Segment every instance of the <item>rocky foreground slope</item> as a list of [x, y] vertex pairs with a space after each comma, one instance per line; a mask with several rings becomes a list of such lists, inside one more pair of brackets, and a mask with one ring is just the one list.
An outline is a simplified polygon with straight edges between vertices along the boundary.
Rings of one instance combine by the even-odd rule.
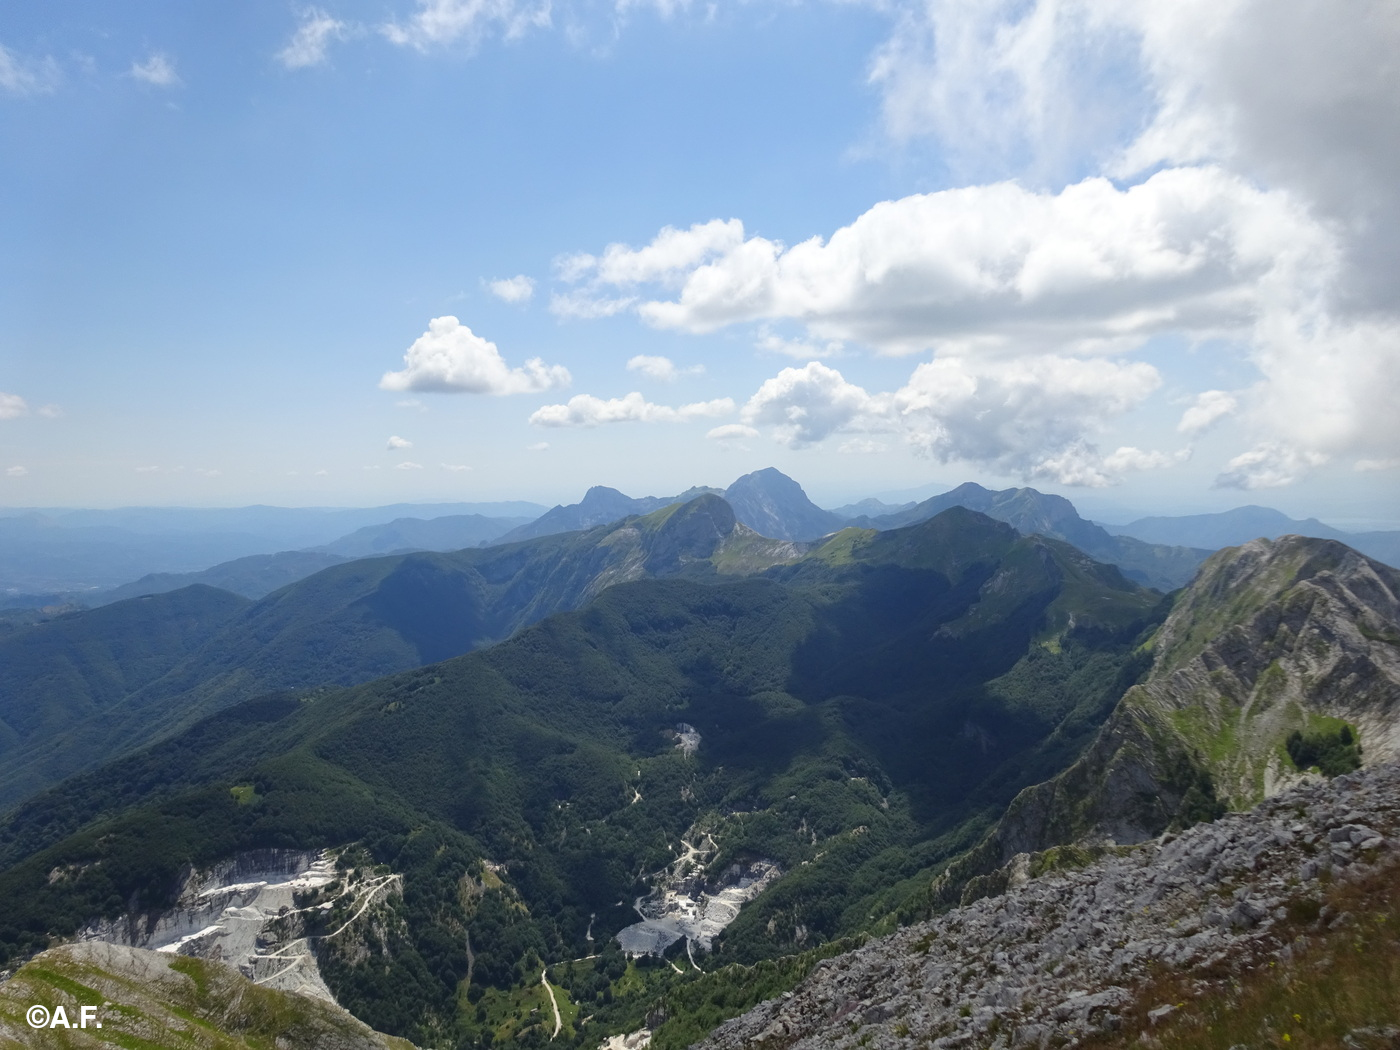
[[[1339, 936], [1348, 951], [1361, 946], [1361, 919], [1337, 908], [1347, 886], [1365, 886], [1370, 899], [1392, 903], [1397, 882], [1396, 845], [1400, 827], [1400, 764], [1391, 763], [1336, 778], [1301, 784], [1245, 812], [1132, 847], [1119, 847], [1081, 870], [1026, 879], [1028, 858], [1021, 858], [1022, 876], [1003, 896], [988, 897], [824, 963], [797, 989], [721, 1026], [700, 1046], [714, 1050], [811, 1048], [1013, 1048], [1115, 1043], [1146, 1022], [1143, 1044], [1154, 1045], [1171, 1029], [1177, 1009], [1195, 1005], [1176, 996], [1227, 1006], [1250, 975], [1289, 967], [1319, 944], [1329, 951]], [[1360, 1047], [1400, 1045], [1400, 1017], [1366, 1017], [1335, 1044]], [[1281, 1028], [1265, 1046], [1298, 1042]], [[1161, 1003], [1164, 977], [1175, 994]], [[1384, 925], [1368, 915], [1367, 928]]]

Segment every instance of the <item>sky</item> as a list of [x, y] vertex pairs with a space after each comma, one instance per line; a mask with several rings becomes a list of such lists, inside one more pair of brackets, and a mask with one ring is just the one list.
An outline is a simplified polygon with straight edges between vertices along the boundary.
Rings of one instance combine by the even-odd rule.
[[1260, 504], [1353, 527], [1400, 527], [1400, 4], [1383, 0], [763, 0], [378, 0], [323, 3], [9, 0], [0, 14], [0, 507], [350, 505], [432, 500], [575, 502], [592, 483], [658, 496], [776, 465], [824, 504], [969, 481], [1060, 492], [1105, 521]]

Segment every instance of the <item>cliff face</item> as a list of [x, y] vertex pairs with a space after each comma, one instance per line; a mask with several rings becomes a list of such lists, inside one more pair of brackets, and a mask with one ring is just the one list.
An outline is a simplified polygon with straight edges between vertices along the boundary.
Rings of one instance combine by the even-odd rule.
[[1395, 757], [1400, 739], [1400, 573], [1335, 541], [1286, 536], [1274, 541], [1260, 540], [1213, 555], [1159, 632], [1153, 676], [1135, 702], [1170, 727], [1202, 757], [1224, 799], [1236, 806], [1256, 802], [1299, 778], [1282, 745], [1288, 733], [1331, 716], [1358, 726], [1367, 763]]
[[1400, 756], [1400, 574], [1334, 541], [1289, 536], [1220, 551], [1207, 561], [1150, 644], [1155, 655], [1147, 680], [1128, 690], [1092, 744], [1062, 775], [1023, 791], [982, 844], [950, 868], [933, 888], [933, 904], [940, 907], [1001, 890], [1011, 875], [1005, 867], [1016, 857], [1071, 843], [1128, 844], [1151, 838], [1172, 825], [1185, 825], [1253, 804], [1308, 776], [1294, 765], [1285, 746], [1289, 734], [1348, 723], [1359, 730], [1363, 761], [1367, 766]]

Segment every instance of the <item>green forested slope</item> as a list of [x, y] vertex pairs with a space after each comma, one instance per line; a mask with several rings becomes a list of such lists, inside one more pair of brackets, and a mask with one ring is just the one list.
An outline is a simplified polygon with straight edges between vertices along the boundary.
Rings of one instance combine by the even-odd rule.
[[98, 609], [67, 614], [46, 622], [27, 625], [0, 636], [0, 763], [32, 742], [54, 736], [81, 719], [101, 711], [168, 673], [190, 651], [198, 648], [252, 604], [247, 600], [207, 586], [195, 586], [173, 593], [134, 599]]
[[[553, 612], [580, 607], [613, 583], [650, 576], [686, 573], [715, 576], [717, 569], [752, 571], [798, 555], [792, 544], [766, 540], [738, 527], [727, 504], [709, 494], [691, 502], [591, 530], [486, 549], [365, 559], [334, 566], [250, 604], [230, 597], [221, 600], [238, 615], [226, 616], [220, 630], [179, 636], [148, 630], [142, 606], [128, 602], [65, 617], [67, 636], [115, 631], [143, 637], [152, 657], [147, 673], [86, 681], [87, 664], [65, 667], [66, 681], [56, 683], [38, 651], [76, 651], [71, 641], [44, 649], [46, 634], [38, 627], [5, 636], [13, 658], [4, 696], [23, 698], [34, 729], [8, 734], [9, 753], [0, 755], [0, 810], [46, 785], [185, 726], [228, 705], [273, 690], [330, 684], [348, 685], [462, 654], [501, 639]], [[103, 691], [100, 705], [80, 701], [91, 690]], [[149, 598], [161, 609], [183, 598]], [[0, 749], [7, 731], [0, 725]]]
[[[583, 610], [554, 616], [489, 649], [352, 688], [311, 690], [233, 707], [154, 748], [69, 781], [19, 807], [0, 831], [1, 952], [29, 952], [96, 915], [159, 906], [183, 869], [254, 847], [358, 844], [364, 858], [404, 873], [404, 894], [379, 918], [380, 940], [322, 958], [327, 979], [344, 1002], [375, 1028], [435, 1043], [469, 1045], [486, 1033], [525, 1036], [518, 1014], [545, 963], [595, 1020], [565, 1035], [582, 1043], [609, 1026], [636, 1026], [666, 973], [619, 965], [612, 934], [635, 919], [629, 903], [672, 858], [683, 834], [707, 832], [718, 846], [709, 869], [767, 856], [787, 873], [727, 930], [708, 966], [787, 954], [885, 924], [945, 859], [969, 844], [1021, 788], [1069, 764], [1141, 668], [1133, 644], [1157, 618], [1160, 599], [1062, 544], [1028, 537], [974, 513], [958, 509], [910, 529], [878, 534], [848, 529], [791, 567], [732, 583], [645, 579], [608, 589]], [[693, 757], [676, 749], [675, 725], [692, 724], [703, 740]], [[660, 524], [704, 535], [704, 521], [673, 510]]]

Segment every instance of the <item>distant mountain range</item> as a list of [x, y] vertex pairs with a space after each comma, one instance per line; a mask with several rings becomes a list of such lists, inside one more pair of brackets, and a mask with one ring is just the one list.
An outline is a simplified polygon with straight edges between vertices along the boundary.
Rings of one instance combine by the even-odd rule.
[[[1400, 532], [1346, 533], [1314, 519], [1297, 520], [1265, 507], [1244, 507], [1218, 514], [1144, 518], [1126, 525], [1101, 525], [1082, 518], [1069, 500], [1028, 488], [993, 491], [971, 482], [916, 503], [891, 504], [872, 498], [829, 511], [815, 505], [795, 481], [769, 467], [741, 477], [724, 490], [699, 486], [673, 496], [634, 498], [602, 485], [589, 489], [579, 503], [548, 509], [526, 503], [401, 505], [363, 510], [296, 509], [256, 507], [227, 510], [133, 509], [110, 511], [73, 511], [0, 517], [0, 586], [25, 594], [0, 595], [0, 609], [99, 604], [202, 582], [255, 599], [342, 560], [418, 550], [445, 551], [517, 541], [591, 528], [689, 500], [705, 492], [724, 496], [739, 522], [767, 537], [810, 542], [849, 526], [889, 530], [924, 520], [953, 505], [975, 509], [1031, 535], [1037, 533], [1071, 542], [1096, 558], [1120, 566], [1131, 578], [1166, 591], [1185, 585], [1209, 551], [1257, 538], [1294, 534], [1340, 540], [1391, 565], [1400, 564]], [[324, 537], [300, 550], [266, 551], [268, 542]], [[216, 552], [260, 547], [263, 552], [217, 561]], [[149, 571], [162, 563], [202, 566], [182, 571]], [[362, 521], [351, 532], [325, 533]], [[200, 531], [217, 528], [249, 530], [241, 533]]]
[[1370, 556], [1393, 566], [1400, 565], [1400, 531], [1345, 532], [1327, 525], [1314, 518], [1298, 520], [1270, 508], [1250, 505], [1219, 513], [1172, 517], [1151, 517], [1139, 519], [1126, 525], [1104, 525], [1105, 530], [1117, 535], [1132, 537], [1149, 543], [1178, 544], [1213, 549], [1239, 545], [1260, 537], [1272, 539], [1289, 534], [1340, 541]]
[[94, 607], [141, 596], [166, 593], [194, 585], [214, 587], [248, 598], [260, 598], [282, 587], [349, 559], [343, 555], [310, 551], [287, 551], [274, 554], [253, 555], [219, 564], [201, 572], [149, 574], [132, 583], [100, 592], [89, 599], [88, 604]]
[[545, 511], [540, 505], [514, 501], [497, 503], [400, 504], [374, 508], [287, 508], [258, 506], [224, 509], [166, 508], [124, 508], [109, 510], [16, 510], [0, 512], [0, 593], [74, 596], [127, 584], [149, 574], [199, 573], [229, 560], [328, 545], [360, 529], [408, 517], [421, 518], [463, 515], [530, 520]]
[[555, 507], [536, 520], [504, 535], [497, 542], [504, 543], [593, 527], [634, 514], [644, 514], [671, 504], [685, 502], [705, 493], [721, 495], [730, 506], [737, 520], [762, 535], [770, 538], [801, 541], [814, 540], [838, 530], [848, 523], [841, 515], [821, 509], [812, 502], [798, 483], [774, 468], [767, 468], [742, 476], [725, 490], [697, 486], [676, 496], [631, 498], [614, 489], [601, 486], [590, 488], [578, 504]]
[[1119, 566], [1132, 579], [1163, 590], [1173, 590], [1188, 583], [1198, 566], [1208, 555], [1210, 550], [1145, 543], [1132, 537], [1114, 536], [1099, 526], [1082, 518], [1068, 499], [1027, 488], [993, 491], [971, 482], [891, 514], [873, 518], [856, 518], [847, 524], [885, 529], [902, 527], [933, 516], [950, 507], [959, 505], [1008, 523], [1024, 534], [1040, 534], [1069, 542], [1099, 560]]
[[427, 519], [404, 517], [382, 524], [366, 526], [317, 549], [323, 552], [348, 558], [365, 557], [419, 550], [446, 551], [485, 545], [502, 540], [510, 533], [534, 519], [518, 517], [489, 517], [478, 514], [449, 515]]
[[646, 514], [672, 504], [686, 501], [704, 493], [719, 492], [708, 488], [694, 488], [676, 496], [633, 498], [607, 486], [595, 486], [587, 490], [580, 503], [566, 506], [557, 505], [529, 523], [522, 524], [498, 537], [496, 542], [507, 543], [585, 529], [617, 521], [630, 515]]

